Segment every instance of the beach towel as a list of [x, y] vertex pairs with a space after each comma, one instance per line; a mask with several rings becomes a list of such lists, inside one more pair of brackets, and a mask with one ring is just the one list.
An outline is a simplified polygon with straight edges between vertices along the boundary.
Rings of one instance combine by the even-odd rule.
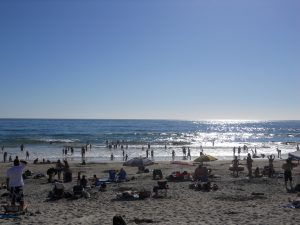
[[18, 216], [20, 215], [14, 214], [0, 214], [0, 219], [7, 219], [11, 218], [18, 219], [22, 219]]
[[296, 209], [300, 208], [300, 201], [294, 201], [294, 202], [286, 204], [281, 206], [283, 208], [289, 208]]

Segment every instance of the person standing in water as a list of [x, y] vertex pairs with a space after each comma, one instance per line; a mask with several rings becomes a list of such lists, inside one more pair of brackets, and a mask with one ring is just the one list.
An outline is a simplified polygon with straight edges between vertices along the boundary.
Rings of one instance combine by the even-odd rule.
[[280, 148], [279, 150], [277, 146], [276, 151], [277, 149], [278, 158], [281, 158], [281, 151]]
[[26, 160], [29, 160], [29, 153], [30, 152], [26, 151]]
[[191, 157], [190, 148], [188, 147], [187, 159], [188, 157], [191, 161]]

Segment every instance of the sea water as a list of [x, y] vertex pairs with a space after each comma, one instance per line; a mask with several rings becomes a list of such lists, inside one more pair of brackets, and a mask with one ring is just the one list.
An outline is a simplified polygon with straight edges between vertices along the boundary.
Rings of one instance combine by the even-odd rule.
[[[54, 160], [67, 157], [71, 160], [77, 161], [81, 160], [81, 147], [91, 143], [92, 148], [88, 150], [86, 154], [87, 160], [93, 162], [102, 161], [109, 161], [112, 153], [115, 161], [123, 161], [121, 146], [119, 145], [117, 149], [110, 149], [106, 147], [106, 142], [115, 142], [119, 141], [123, 145], [125, 153], [130, 158], [138, 156], [146, 156], [146, 151], [150, 143], [150, 151], [154, 150], [154, 160], [171, 160], [171, 154], [174, 149], [177, 160], [183, 157], [182, 147], [190, 148], [192, 159], [198, 157], [200, 153], [200, 146], [202, 146], [204, 153], [215, 156], [220, 159], [231, 159], [233, 155], [232, 148], [246, 145], [250, 153], [256, 149], [258, 155], [263, 154], [267, 155], [272, 154], [277, 154], [276, 147], [281, 150], [283, 157], [286, 157], [288, 153], [296, 150], [297, 143], [300, 143], [300, 121], [190, 121], [168, 120], [89, 120], [57, 119], [0, 119], [0, 147], [4, 146], [4, 150], [14, 158], [17, 154], [20, 158], [25, 158], [25, 152], [29, 151], [31, 161], [36, 158]], [[65, 146], [69, 146], [74, 148], [74, 154], [63, 155], [62, 151]], [[24, 144], [25, 150], [21, 153], [20, 148], [20, 144]], [[245, 157], [248, 152], [242, 150], [241, 157]]]

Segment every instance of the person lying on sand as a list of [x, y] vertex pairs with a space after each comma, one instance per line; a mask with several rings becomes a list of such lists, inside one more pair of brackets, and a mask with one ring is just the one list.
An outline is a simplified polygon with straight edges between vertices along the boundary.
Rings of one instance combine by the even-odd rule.
[[207, 182], [208, 180], [208, 174], [209, 176], [208, 170], [207, 168], [202, 166], [202, 164], [199, 164], [199, 165], [195, 170], [193, 177], [193, 178], [195, 181], [199, 180], [203, 182]]

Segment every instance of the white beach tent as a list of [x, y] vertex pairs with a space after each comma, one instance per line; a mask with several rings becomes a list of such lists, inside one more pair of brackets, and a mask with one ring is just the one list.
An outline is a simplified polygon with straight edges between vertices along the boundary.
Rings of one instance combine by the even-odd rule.
[[288, 154], [288, 157], [292, 159], [299, 160], [300, 160], [300, 151], [294, 151], [296, 152], [292, 152]]

